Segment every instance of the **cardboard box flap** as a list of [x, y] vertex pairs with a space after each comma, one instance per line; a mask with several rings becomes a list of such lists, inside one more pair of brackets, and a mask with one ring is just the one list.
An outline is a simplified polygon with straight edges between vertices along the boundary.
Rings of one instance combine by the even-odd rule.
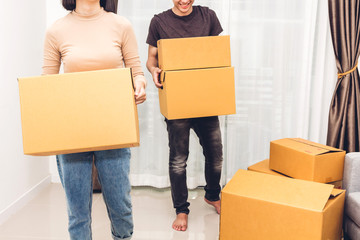
[[319, 144], [313, 142], [298, 138], [283, 138], [285, 139], [281, 139], [273, 141], [273, 143], [276, 143], [283, 144], [287, 147], [295, 150], [300, 151], [313, 156], [318, 155], [324, 154], [332, 152], [340, 152], [344, 150], [342, 150], [323, 145]]
[[333, 198], [337, 197], [339, 195], [346, 190], [334, 188], [331, 193], [331, 196], [329, 197]]
[[334, 187], [331, 185], [295, 179], [255, 172], [253, 171], [248, 171], [240, 169], [231, 180], [232, 184], [227, 184], [222, 191], [244, 197], [254, 198], [259, 200], [277, 203], [284, 205], [316, 211], [322, 211], [330, 196]]
[[327, 150], [329, 152], [343, 152], [344, 150], [339, 149], [329, 146], [321, 144], [307, 140], [299, 138], [291, 138], [292, 140], [305, 144], [309, 146], [313, 146], [311, 147]]

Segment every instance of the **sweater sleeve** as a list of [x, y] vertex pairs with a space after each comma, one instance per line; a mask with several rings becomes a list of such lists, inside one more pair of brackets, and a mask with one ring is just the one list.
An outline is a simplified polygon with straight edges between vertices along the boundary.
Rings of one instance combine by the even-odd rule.
[[42, 69], [43, 69], [42, 73], [43, 75], [50, 74], [58, 74], [59, 72], [60, 67], [61, 63], [61, 55], [58, 49], [57, 42], [55, 37], [52, 31], [48, 30], [45, 35], [44, 48], [43, 66]]
[[125, 30], [123, 34], [122, 45], [122, 52], [125, 65], [125, 67], [131, 68], [132, 70], [133, 76], [135, 81], [142, 81], [146, 84], [146, 80], [144, 76], [144, 74], [142, 70], [140, 59], [138, 52], [138, 47], [137, 42], [134, 31], [130, 23], [131, 22], [126, 22], [125, 26]]

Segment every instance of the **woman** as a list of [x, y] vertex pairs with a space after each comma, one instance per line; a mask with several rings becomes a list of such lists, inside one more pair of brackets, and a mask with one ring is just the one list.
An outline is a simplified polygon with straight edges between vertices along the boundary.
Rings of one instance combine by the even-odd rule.
[[[135, 103], [139, 104], [145, 101], [146, 97], [145, 91], [146, 83], [141, 67], [138, 53], [136, 39], [131, 25], [128, 20], [116, 14], [116, 1], [112, 0], [62, 0], [62, 4], [70, 13], [57, 21], [47, 30], [44, 47], [44, 59], [43, 74], [58, 74], [61, 63], [63, 63], [64, 73], [116, 68], [127, 67], [132, 68], [135, 91]], [[113, 239], [130, 239], [133, 231], [133, 225], [130, 192], [131, 187], [129, 181], [130, 149], [124, 148], [111, 150], [60, 155], [57, 156], [57, 160], [59, 175], [66, 194], [69, 222], [68, 228], [71, 239], [87, 240], [91, 238], [92, 170], [92, 160], [94, 156], [103, 195], [111, 223], [111, 228]]]

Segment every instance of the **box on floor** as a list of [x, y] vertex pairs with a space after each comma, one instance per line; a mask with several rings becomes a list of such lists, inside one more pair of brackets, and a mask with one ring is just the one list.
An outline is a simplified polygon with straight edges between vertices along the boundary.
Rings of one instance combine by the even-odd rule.
[[221, 194], [222, 199], [221, 206], [220, 229], [220, 240], [253, 239], [282, 240], [294, 239], [292, 240], [337, 240], [341, 239], [343, 213], [345, 194], [344, 190], [335, 189], [332, 185], [313, 182], [289, 178], [251, 171], [239, 170], [224, 188]]
[[24, 154], [33, 155], [49, 155], [130, 147], [139, 146], [139, 135], [137, 109], [135, 103], [131, 69], [117, 69], [72, 73], [48, 75], [35, 77], [18, 78], [19, 86]]
[[294, 178], [324, 183], [342, 181], [344, 165], [345, 151], [299, 138], [285, 138], [270, 142], [270, 160], [269, 165], [271, 169]]

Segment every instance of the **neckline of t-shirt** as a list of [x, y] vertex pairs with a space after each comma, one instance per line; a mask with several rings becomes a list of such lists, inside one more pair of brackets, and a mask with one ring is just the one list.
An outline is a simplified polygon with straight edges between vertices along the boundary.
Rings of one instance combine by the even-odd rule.
[[169, 9], [171, 15], [174, 17], [181, 19], [190, 19], [194, 17], [195, 13], [196, 10], [197, 12], [197, 6], [193, 6], [193, 8], [192, 12], [188, 15], [184, 16], [180, 16], [174, 13], [172, 9]]
[[70, 14], [78, 19], [83, 20], [95, 20], [99, 18], [105, 14], [103, 13], [107, 12], [102, 8], [100, 10], [92, 14], [87, 15], [85, 14], [81, 14], [77, 12], [74, 9]]

